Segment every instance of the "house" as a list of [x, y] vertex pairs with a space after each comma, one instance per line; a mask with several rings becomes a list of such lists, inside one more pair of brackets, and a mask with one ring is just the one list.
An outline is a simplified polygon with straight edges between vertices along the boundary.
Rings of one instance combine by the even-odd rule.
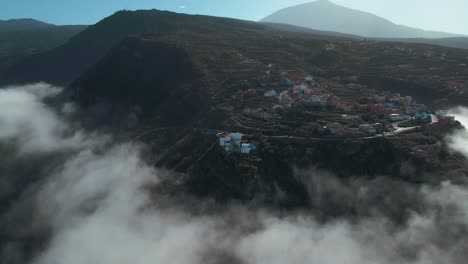
[[385, 114], [390, 115], [394, 114], [398, 115], [402, 115], [404, 114], [404, 110], [399, 108], [391, 109], [392, 108], [389, 108], [385, 109]]
[[447, 116], [445, 117], [439, 118], [439, 122], [435, 123], [437, 125], [444, 128], [452, 126], [455, 122], [455, 117], [451, 116]]
[[310, 89], [308, 93], [308, 94], [313, 95], [318, 95], [322, 94], [322, 92], [320, 88], [315, 87], [315, 88]]
[[241, 133], [230, 133], [229, 136], [233, 139], [231, 140], [236, 141], [240, 142], [243, 136], [243, 134]]
[[275, 97], [277, 96], [277, 92], [275, 90], [272, 90], [268, 91], [264, 93], [264, 97]]
[[384, 128], [383, 124], [379, 123], [376, 123], [372, 125], [376, 130], [378, 134], [382, 134], [384, 132]]
[[410, 118], [409, 116], [400, 114], [391, 114], [390, 113], [389, 118], [392, 122], [399, 122], [409, 120]]
[[224, 147], [225, 146], [228, 144], [230, 144], [232, 139], [231, 138], [226, 136], [227, 137], [223, 137], [219, 138], [219, 142], [220, 146]]
[[383, 113], [385, 111], [385, 107], [383, 103], [382, 105], [381, 103], [379, 104], [369, 104], [368, 106], [368, 110], [373, 113]]
[[426, 120], [431, 119], [431, 112], [425, 110], [421, 110], [419, 111], [415, 114], [415, 116], [416, 118], [422, 120]]
[[303, 83], [300, 85], [299, 84], [299, 88], [304, 91], [306, 92], [310, 90], [308, 85]]
[[305, 94], [309, 92], [309, 87], [307, 85], [303, 84], [299, 85], [297, 85], [293, 87], [293, 93], [296, 94]]
[[219, 143], [219, 145], [225, 149], [225, 151], [232, 151], [233, 148], [241, 145], [241, 140], [243, 136], [243, 134], [241, 133], [218, 133], [217, 136]]
[[374, 98], [375, 101], [378, 102], [382, 102], [386, 101], [386, 96], [382, 95], [375, 95]]
[[406, 107], [405, 112], [406, 114], [411, 116], [415, 116], [418, 110], [416, 108], [412, 107]]
[[361, 120], [363, 119], [359, 116], [355, 115], [342, 115], [342, 117], [341, 115], [342, 119], [347, 120]]
[[248, 143], [244, 143], [241, 145], [240, 152], [243, 154], [250, 154], [251, 152], [256, 150], [256, 146], [252, 144]]
[[292, 80], [288, 79], [285, 80], [285, 84], [287, 87], [291, 87], [295, 84], [294, 83]]
[[375, 135], [377, 134], [377, 130], [372, 125], [368, 124], [361, 124], [359, 127], [359, 131], [367, 135]]
[[393, 102], [389, 102], [391, 103], [386, 103], [385, 106], [387, 109], [396, 109], [397, 107], [397, 105]]
[[305, 105], [312, 107], [326, 107], [328, 103], [328, 98], [325, 96], [312, 96], [303, 100]]
[[314, 77], [311, 75], [307, 75], [304, 79], [304, 80], [309, 82], [314, 81]]
[[449, 115], [447, 110], [437, 110], [435, 113], [436, 116], [440, 118], [448, 117], [448, 115]]
[[280, 103], [284, 105], [289, 104], [293, 102], [293, 100], [291, 96], [288, 91], [283, 91], [283, 93], [282, 91], [278, 97]]

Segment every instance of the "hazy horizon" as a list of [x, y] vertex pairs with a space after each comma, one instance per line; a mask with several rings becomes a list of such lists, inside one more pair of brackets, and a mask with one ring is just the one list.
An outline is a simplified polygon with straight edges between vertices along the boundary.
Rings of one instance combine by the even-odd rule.
[[[294, 0], [260, 0], [256, 1], [255, 9], [247, 8], [252, 2], [245, 0], [232, 1], [206, 0], [201, 1], [187, 0], [121, 0], [117, 1], [103, 0], [98, 2], [89, 0], [73, 1], [47, 0], [39, 2], [28, 0], [4, 0], [4, 8], [0, 9], [0, 19], [31, 18], [58, 25], [71, 24], [93, 24], [119, 10], [126, 9], [132, 10], [141, 9], [158, 9], [190, 14], [198, 14], [228, 17], [257, 21], [282, 8], [314, 1]], [[468, 2], [460, 0], [448, 0], [444, 1], [434, 0], [425, 1], [421, 0], [406, 1], [402, 0], [387, 1], [381, 0], [331, 0], [331, 2], [347, 7], [372, 13], [398, 24], [422, 29], [468, 35], [468, 29], [464, 26], [468, 24], [468, 18], [463, 10], [468, 10]]]

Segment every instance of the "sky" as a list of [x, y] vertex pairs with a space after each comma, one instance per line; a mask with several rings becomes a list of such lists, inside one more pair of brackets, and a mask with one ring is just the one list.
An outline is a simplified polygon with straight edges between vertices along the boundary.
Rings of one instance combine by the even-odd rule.
[[[312, 1], [302, 0], [39, 0], [0, 0], [0, 19], [25, 18], [32, 18], [55, 24], [93, 24], [119, 10], [126, 9], [132, 10], [137, 9], [158, 9], [193, 14], [202, 14], [252, 20], [258, 20], [282, 8]], [[330, 0], [333, 2], [348, 7], [369, 12], [388, 19], [395, 23], [430, 30], [435, 30], [468, 35], [468, 17], [466, 13], [468, 9], [468, 0]]]

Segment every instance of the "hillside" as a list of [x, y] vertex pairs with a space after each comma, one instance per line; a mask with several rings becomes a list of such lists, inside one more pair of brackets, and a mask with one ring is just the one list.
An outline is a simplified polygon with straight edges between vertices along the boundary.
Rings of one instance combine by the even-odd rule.
[[[120, 12], [89, 28], [75, 37], [65, 45], [49, 52], [35, 56], [14, 67], [13, 70], [24, 69], [16, 72], [21, 80], [24, 75], [42, 80], [57, 82], [70, 82], [89, 69], [115, 45], [132, 32], [147, 32], [142, 35], [154, 40], [174, 43], [194, 54], [198, 70], [207, 78], [212, 78], [214, 82], [220, 82], [232, 76], [231, 71], [241, 71], [248, 66], [276, 64], [283, 70], [312, 71], [315, 75], [336, 79], [345, 84], [351, 82], [346, 79], [351, 76], [354, 82], [380, 90], [390, 90], [404, 94], [410, 94], [419, 100], [429, 103], [443, 99], [453, 104], [468, 104], [464, 86], [454, 85], [458, 82], [463, 83], [468, 75], [467, 59], [468, 51], [421, 44], [410, 44], [361, 40], [357, 38], [349, 38], [289, 30], [264, 24], [222, 18], [186, 15], [150, 10], [151, 11]], [[246, 58], [247, 66], [243, 65], [240, 69], [236, 66], [239, 62], [232, 62], [240, 54]], [[263, 72], [264, 68], [253, 68], [252, 75], [259, 71]], [[207, 66], [214, 67], [214, 73], [207, 72]], [[95, 45], [86, 45], [92, 38]], [[214, 34], [224, 38], [213, 39]], [[219, 61], [214, 60], [219, 53]]]
[[0, 32], [10, 32], [14, 31], [33, 30], [51, 28], [55, 26], [51, 24], [50, 24], [40, 21], [32, 19], [13, 19], [9, 20], [0, 20]]
[[325, 31], [332, 31], [361, 36], [369, 38], [440, 38], [457, 37], [457, 35], [443, 32], [426, 31], [401, 25], [397, 25], [387, 20], [372, 14], [340, 6], [333, 3], [327, 0], [318, 0], [318, 1], [291, 7], [280, 10], [273, 14], [262, 19], [261, 22], [283, 23]]
[[13, 64], [28, 56], [48, 51], [58, 47], [66, 43], [71, 38], [85, 29], [87, 26], [58, 26], [56, 27], [32, 30], [0, 32], [0, 70]]
[[[242, 39], [238, 36], [238, 31], [226, 31], [222, 39], [213, 40], [213, 31], [180, 31], [175, 34], [147, 34], [126, 38], [72, 84], [68, 92], [83, 108], [92, 121], [93, 125], [104, 126], [148, 145], [152, 164], [185, 174], [186, 188], [195, 193], [221, 199], [250, 199], [260, 193], [269, 198], [279, 187], [284, 194], [283, 203], [290, 205], [306, 205], [306, 192], [294, 176], [294, 167], [314, 167], [332, 171], [343, 178], [367, 175], [374, 177], [386, 175], [414, 183], [430, 181], [422, 176], [429, 171], [435, 174], [462, 167], [463, 160], [446, 152], [440, 141], [452, 127], [424, 126], [410, 133], [388, 138], [379, 137], [367, 139], [357, 134], [359, 124], [380, 122], [389, 129], [391, 125], [384, 114], [372, 114], [363, 106], [372, 105], [376, 97], [385, 97], [400, 101], [410, 95], [419, 103], [426, 102], [430, 105], [461, 102], [467, 105], [467, 69], [457, 65], [468, 58], [468, 51], [423, 45], [318, 39], [301, 33], [276, 31], [242, 27]], [[275, 97], [263, 96], [269, 91], [294, 93], [285, 82], [287, 78], [312, 87], [317, 94], [332, 95], [337, 104], [326, 108], [305, 106], [300, 99], [288, 106]], [[245, 134], [244, 140], [257, 146], [258, 150], [248, 156], [226, 152], [218, 145], [216, 135], [222, 131], [241, 132]], [[361, 121], [345, 121], [341, 115], [357, 114]], [[303, 81], [310, 74], [316, 76], [313, 81]], [[326, 130], [328, 126], [336, 126], [336, 130]], [[342, 105], [354, 105], [351, 110]], [[416, 174], [406, 167], [416, 168]], [[446, 70], [458, 68], [459, 72]], [[459, 85], [454, 89], [454, 79]]]
[[425, 38], [427, 39], [420, 38], [416, 39], [412, 38], [402, 39], [377, 39], [375, 40], [386, 41], [402, 42], [411, 43], [420, 43], [432, 45], [438, 45], [442, 46], [455, 48], [468, 49], [468, 38], [466, 37], [455, 37], [453, 38], [449, 38], [429, 39]]
[[[455, 48], [468, 49], [468, 37], [452, 37], [450, 38], [367, 38], [369, 39], [382, 42], [389, 42], [412, 43], [416, 43], [441, 46]], [[295, 26], [287, 24], [265, 22], [261, 22], [275, 29], [294, 32], [300, 32], [310, 34], [320, 35], [324, 36], [348, 38], [358, 40], [362, 40], [365, 38], [360, 36], [342, 33], [329, 31], [322, 31], [304, 27]]]
[[243, 27], [250, 28], [266, 28], [265, 26], [251, 22], [229, 19], [213, 18], [202, 16], [191, 16], [155, 10], [141, 10], [136, 12], [122, 11], [104, 19], [95, 25], [89, 27], [84, 31], [73, 38], [66, 44], [53, 50], [30, 57], [14, 65], [4, 73], [2, 79], [0, 75], [0, 83], [45, 81], [58, 84], [68, 84], [103, 57], [110, 49], [126, 37], [135, 34], [149, 33], [163, 35], [172, 34], [181, 31], [202, 31], [206, 30], [219, 32], [239, 29]]
[[74, 26], [57, 26], [30, 19], [18, 19], [14, 20], [0, 21], [0, 72], [15, 63], [28, 56], [51, 50], [64, 44], [72, 37], [84, 30], [87, 27], [78, 25]]

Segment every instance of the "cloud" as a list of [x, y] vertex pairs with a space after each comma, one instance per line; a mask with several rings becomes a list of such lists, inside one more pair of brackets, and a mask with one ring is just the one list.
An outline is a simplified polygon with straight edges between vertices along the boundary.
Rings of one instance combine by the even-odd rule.
[[186, 9], [186, 6], [185, 5], [181, 5], [177, 8], [182, 9]]
[[[468, 131], [464, 129], [458, 131], [454, 134], [448, 137], [448, 141], [449, 145], [452, 149], [461, 153], [468, 157]], [[455, 116], [456, 119], [466, 127], [468, 127], [468, 109], [463, 107], [459, 107], [451, 110], [449, 112], [450, 115]]]
[[66, 122], [52, 109], [44, 104], [43, 100], [57, 95], [62, 89], [42, 83], [38, 84], [28, 85], [15, 88], [9, 87], [0, 90], [0, 140], [7, 141], [12, 140], [16, 142], [19, 149], [20, 154], [25, 154], [33, 152], [49, 152], [53, 151], [77, 148], [90, 143], [91, 137], [85, 137], [84, 133], [80, 130], [75, 130]]
[[[253, 264], [272, 263], [319, 263], [380, 264], [401, 263], [414, 264], [465, 263], [468, 246], [468, 209], [465, 203], [468, 197], [468, 189], [447, 182], [440, 186], [409, 187], [393, 179], [344, 181], [329, 173], [310, 170], [297, 172], [297, 176], [307, 187], [314, 210], [299, 211], [261, 208], [252, 204], [220, 204], [188, 196], [190, 203], [184, 203], [183, 192], [175, 197], [157, 186], [175, 175], [155, 168], [145, 162], [140, 145], [132, 142], [124, 143], [111, 142], [112, 137], [87, 132], [69, 123], [66, 116], [44, 104], [42, 100], [55, 96], [57, 89], [40, 83], [35, 86], [10, 88], [0, 91], [0, 146], [15, 139], [18, 151], [46, 155], [66, 151], [68, 154], [50, 162], [27, 165], [47, 173], [42, 179], [23, 192], [9, 210], [0, 211], [0, 224], [8, 223], [8, 230], [0, 231], [0, 258], [7, 263], [57, 264], [172, 263], [176, 264], [215, 263]], [[342, 206], [341, 210], [353, 210], [359, 214], [344, 214], [340, 217], [320, 217], [321, 213], [332, 215], [327, 206]], [[402, 223], [394, 222], [393, 213], [387, 211], [408, 215]], [[29, 160], [20, 155], [11, 157], [26, 165]], [[400, 203], [401, 199], [415, 205], [410, 207]], [[20, 102], [21, 108], [7, 109]], [[421, 206], [426, 209], [418, 211]]]

